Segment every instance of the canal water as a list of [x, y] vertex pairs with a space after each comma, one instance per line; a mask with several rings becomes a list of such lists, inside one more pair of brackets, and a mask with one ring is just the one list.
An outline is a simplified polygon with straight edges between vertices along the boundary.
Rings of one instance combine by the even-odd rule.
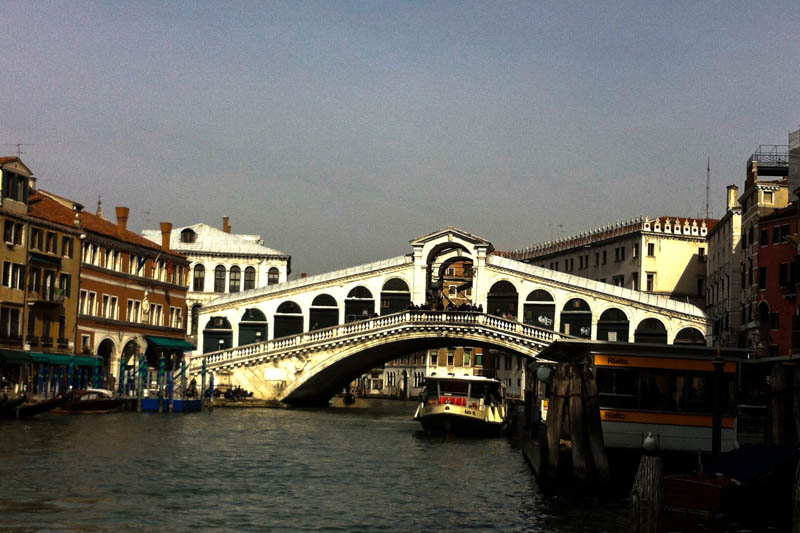
[[25, 422], [0, 422], [0, 532], [121, 531], [303, 531], [326, 532], [388, 531], [625, 532], [628, 505], [623, 501], [593, 501], [543, 497], [519, 449], [505, 439], [452, 439], [427, 437], [411, 418], [415, 406], [412, 402], [360, 401], [354, 406], [311, 410], [253, 409], [217, 409], [211, 413], [168, 415], [125, 413], [74, 416], [47, 414]]

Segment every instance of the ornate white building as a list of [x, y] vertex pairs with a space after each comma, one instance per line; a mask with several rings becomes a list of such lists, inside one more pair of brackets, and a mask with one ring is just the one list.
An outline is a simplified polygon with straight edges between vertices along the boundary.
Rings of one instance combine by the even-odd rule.
[[[263, 240], [259, 235], [232, 234], [229, 217], [223, 217], [223, 230], [202, 223], [173, 229], [170, 238], [170, 249], [185, 255], [190, 261], [190, 271], [189, 290], [186, 300], [191, 319], [187, 323], [187, 333], [192, 341], [196, 343], [199, 309], [224, 294], [233, 294], [285, 282], [291, 272], [291, 256], [283, 252], [264, 246]], [[144, 230], [143, 235], [151, 240], [160, 238], [161, 232], [157, 230]]]

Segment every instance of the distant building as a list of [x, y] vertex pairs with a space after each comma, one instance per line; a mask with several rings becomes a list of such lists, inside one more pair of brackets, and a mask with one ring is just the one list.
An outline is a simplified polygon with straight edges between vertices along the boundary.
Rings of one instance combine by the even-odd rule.
[[741, 265], [742, 257], [741, 228], [742, 208], [738, 201], [738, 186], [730, 185], [727, 189], [727, 207], [726, 212], [717, 225], [708, 232], [707, 290], [706, 311], [713, 324], [712, 336], [711, 340], [714, 345], [734, 347], [738, 344], [739, 329], [741, 324], [741, 299], [742, 276]]
[[717, 220], [670, 217], [651, 218], [640, 217], [587, 231], [568, 237], [500, 254], [516, 260], [618, 286], [664, 296], [701, 307], [705, 305], [707, 233], [716, 226]]
[[[285, 282], [291, 272], [291, 256], [265, 246], [259, 235], [232, 234], [229, 217], [223, 217], [223, 229], [220, 230], [202, 223], [173, 229], [170, 238], [170, 247], [188, 258], [190, 262], [189, 292], [186, 297], [191, 318], [186, 329], [191, 341], [197, 343], [198, 315], [202, 306], [224, 294], [238, 293], [252, 289]], [[143, 235], [151, 239], [161, 238], [158, 230], [144, 230]], [[255, 324], [261, 317], [250, 317]]]

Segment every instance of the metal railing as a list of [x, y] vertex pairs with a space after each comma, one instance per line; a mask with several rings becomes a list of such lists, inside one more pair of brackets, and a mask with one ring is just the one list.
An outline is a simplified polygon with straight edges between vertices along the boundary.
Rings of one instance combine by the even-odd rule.
[[308, 345], [321, 344], [329, 341], [340, 340], [368, 333], [389, 329], [401, 325], [427, 324], [470, 325], [481, 326], [494, 330], [514, 334], [543, 342], [552, 342], [558, 334], [550, 330], [493, 315], [472, 312], [450, 311], [409, 310], [401, 312], [347, 323], [279, 338], [207, 353], [193, 359], [190, 366], [190, 372], [194, 373], [199, 372], [204, 358], [208, 366], [236, 362], [244, 362], [270, 354]]

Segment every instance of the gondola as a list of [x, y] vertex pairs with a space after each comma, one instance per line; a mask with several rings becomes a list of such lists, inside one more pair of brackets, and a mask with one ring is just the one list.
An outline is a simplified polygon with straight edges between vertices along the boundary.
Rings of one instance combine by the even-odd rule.
[[[48, 399], [34, 403], [17, 405], [11, 409], [8, 405], [0, 411], [0, 419], [17, 419], [28, 418], [53, 409], [62, 405], [71, 399], [71, 392]], [[24, 393], [22, 396], [25, 397]]]
[[18, 407], [22, 405], [26, 401], [27, 397], [27, 393], [23, 393], [15, 397], [8, 397], [4, 405], [0, 409], [0, 419], [16, 418], [15, 414]]

